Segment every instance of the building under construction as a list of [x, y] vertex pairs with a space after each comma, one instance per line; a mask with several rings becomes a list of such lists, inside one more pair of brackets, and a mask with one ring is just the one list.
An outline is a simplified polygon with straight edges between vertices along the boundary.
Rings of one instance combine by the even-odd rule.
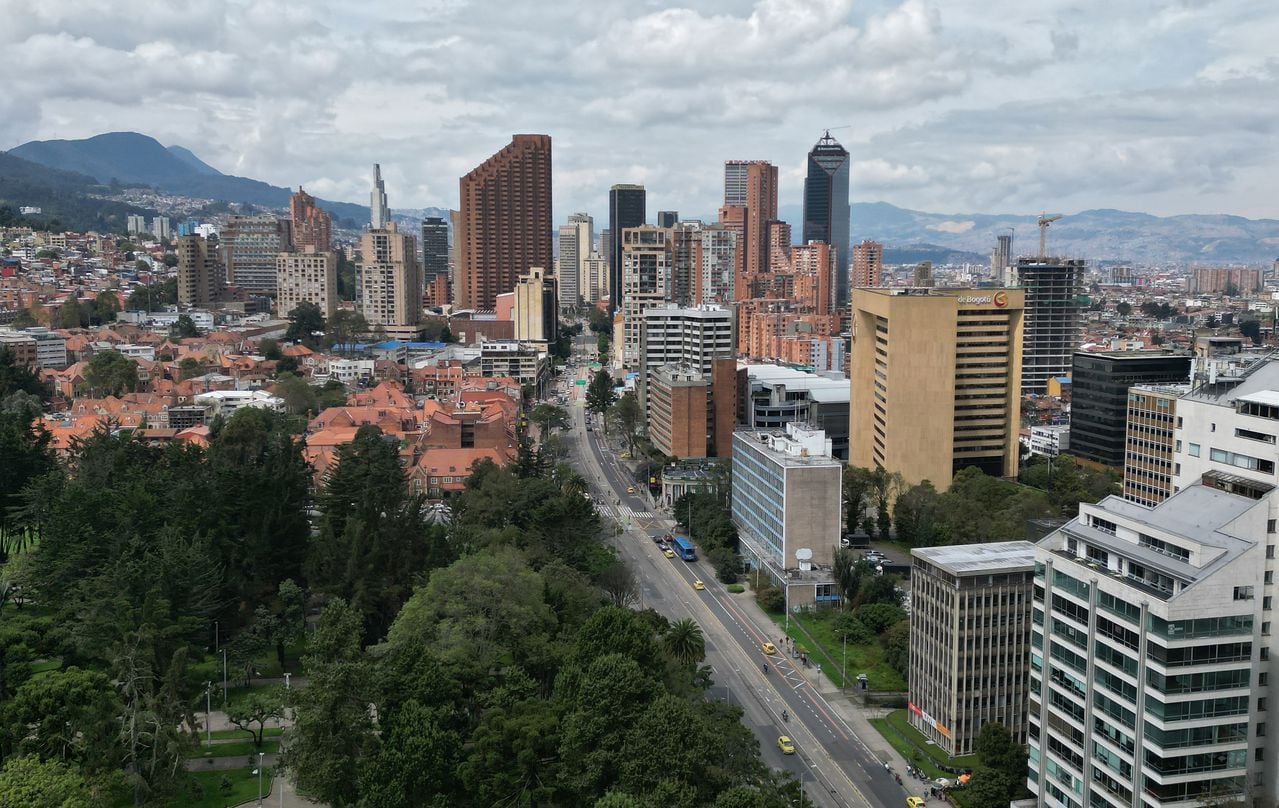
[[1023, 351], [1021, 385], [1022, 394], [1045, 394], [1049, 378], [1070, 375], [1073, 355], [1078, 345], [1081, 333], [1085, 263], [1081, 260], [1054, 258], [1023, 258], [1017, 260], [1015, 285], [1025, 289]]

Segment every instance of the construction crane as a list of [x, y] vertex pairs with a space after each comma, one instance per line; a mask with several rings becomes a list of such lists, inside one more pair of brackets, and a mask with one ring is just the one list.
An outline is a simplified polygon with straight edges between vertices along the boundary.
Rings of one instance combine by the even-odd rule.
[[1063, 218], [1062, 214], [1056, 214], [1049, 216], [1043, 213], [1038, 220], [1038, 224], [1040, 236], [1039, 241], [1039, 254], [1038, 256], [1041, 261], [1046, 258], [1046, 233], [1047, 229], [1050, 224]]

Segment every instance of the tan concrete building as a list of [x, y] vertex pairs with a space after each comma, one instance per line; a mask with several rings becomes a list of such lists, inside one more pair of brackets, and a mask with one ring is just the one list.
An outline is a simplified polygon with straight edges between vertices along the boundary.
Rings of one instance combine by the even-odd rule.
[[328, 319], [336, 313], [338, 296], [337, 285], [337, 254], [331, 251], [319, 251], [312, 247], [308, 247], [299, 252], [281, 253], [277, 258], [277, 286], [276, 309], [277, 316], [286, 317], [302, 302], [314, 303]]
[[882, 273], [883, 261], [883, 244], [869, 240], [864, 240], [859, 244], [853, 247], [851, 278], [852, 288], [883, 287]]
[[994, 476], [1015, 476], [1018, 466], [1023, 292], [1013, 289], [854, 289], [852, 296], [852, 330], [850, 432], [850, 464], [870, 468], [879, 466], [902, 475], [909, 485], [928, 479], [941, 491], [949, 487], [955, 471], [973, 465]]
[[639, 368], [641, 361], [641, 332], [645, 312], [648, 308], [665, 304], [669, 294], [674, 256], [673, 230], [646, 225], [641, 227], [627, 228], [622, 231], [622, 284], [619, 310], [623, 317], [622, 362], [626, 367]]
[[422, 283], [414, 236], [398, 232], [394, 222], [389, 222], [387, 229], [365, 231], [361, 239], [360, 288], [360, 308], [371, 328], [380, 326], [393, 338], [414, 339], [419, 329], [422, 311]]
[[654, 446], [665, 455], [678, 458], [699, 458], [707, 456], [709, 424], [710, 379], [698, 369], [688, 365], [672, 364], [651, 370], [647, 381], [648, 395], [648, 435]]
[[1016, 744], [1025, 744], [1030, 680], [1031, 617], [1034, 577], [1035, 545], [1025, 541], [917, 548], [912, 550], [910, 656], [908, 718], [911, 724], [950, 757], [973, 754], [973, 745], [984, 722], [998, 721], [1011, 730]]
[[178, 262], [176, 267], [178, 304], [185, 307], [208, 307], [220, 299], [225, 278], [224, 269], [218, 259], [217, 250], [211, 250], [206, 238], [196, 235], [187, 235], [176, 238], [176, 255]]
[[1174, 437], [1178, 399], [1191, 391], [1191, 384], [1173, 385], [1139, 385], [1129, 388], [1127, 399], [1124, 466], [1123, 473], [1123, 495], [1125, 499], [1152, 507], [1170, 497], [1173, 492], [1174, 452], [1177, 442]]
[[515, 323], [514, 332], [516, 340], [537, 344], [544, 350], [548, 343], [557, 339], [558, 305], [555, 279], [547, 276], [544, 267], [533, 267], [520, 277], [514, 289], [513, 319]]

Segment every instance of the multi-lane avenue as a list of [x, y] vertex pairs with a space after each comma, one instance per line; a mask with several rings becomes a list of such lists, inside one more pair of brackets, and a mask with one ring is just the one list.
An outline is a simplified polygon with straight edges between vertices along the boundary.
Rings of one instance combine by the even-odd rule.
[[[643, 490], [631, 479], [603, 439], [598, 419], [583, 408], [585, 385], [575, 385], [570, 378], [566, 391], [571, 422], [568, 438], [571, 459], [587, 481], [600, 510], [623, 526], [615, 545], [638, 579], [642, 607], [652, 608], [672, 620], [691, 616], [705, 635], [707, 663], [713, 668], [715, 683], [710, 696], [730, 701], [743, 709], [743, 722], [759, 737], [766, 765], [789, 771], [804, 783], [806, 799], [816, 806], [896, 806], [904, 803], [906, 792], [811, 683], [788, 653], [777, 628], [717, 583], [711, 564], [667, 559], [650, 536], [668, 530], [673, 523], [652, 509]], [[794, 741], [795, 755], [783, 755], [776, 742], [783, 733]], [[763, 643], [773, 642], [779, 653], [764, 654]], [[573, 376], [589, 379], [590, 368], [580, 367]], [[694, 580], [705, 581], [705, 590], [694, 589]]]

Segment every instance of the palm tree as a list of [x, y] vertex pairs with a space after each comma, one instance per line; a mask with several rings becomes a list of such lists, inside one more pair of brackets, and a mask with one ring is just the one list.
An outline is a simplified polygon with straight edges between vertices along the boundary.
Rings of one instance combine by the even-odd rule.
[[705, 641], [703, 633], [699, 625], [690, 618], [682, 618], [671, 625], [664, 638], [664, 644], [667, 651], [677, 662], [692, 669], [704, 659], [705, 651]]

